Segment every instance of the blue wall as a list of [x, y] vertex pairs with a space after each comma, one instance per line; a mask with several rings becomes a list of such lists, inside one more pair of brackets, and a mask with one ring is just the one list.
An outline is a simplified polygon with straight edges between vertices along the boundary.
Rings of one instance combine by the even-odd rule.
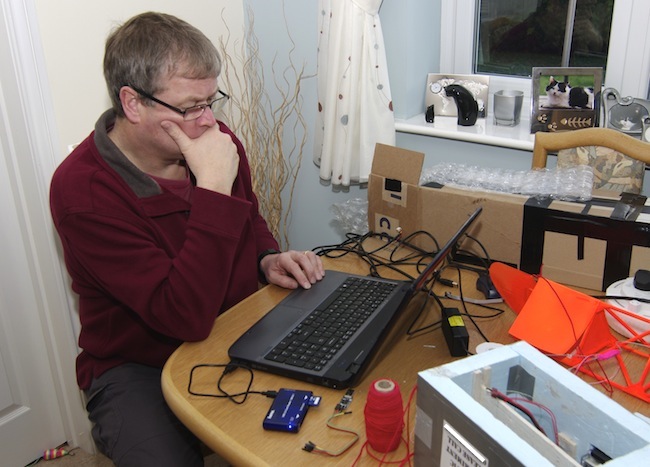
[[[319, 177], [319, 169], [313, 162], [314, 131], [317, 112], [316, 71], [317, 63], [316, 59], [318, 35], [318, 2], [301, 0], [244, 0], [245, 12], [249, 7], [253, 16], [254, 30], [260, 44], [260, 58], [264, 61], [266, 86], [269, 94], [273, 95], [272, 66], [274, 59], [276, 72], [288, 65], [287, 56], [294, 46], [292, 55], [295, 65], [304, 68], [306, 77], [301, 84], [301, 93], [303, 101], [303, 116], [306, 122], [308, 134], [292, 202], [289, 232], [290, 248], [301, 250], [323, 245], [339, 243], [343, 238], [333, 222], [334, 216], [330, 208], [333, 204], [343, 202], [351, 198], [366, 198], [366, 189], [356, 186], [341, 190], [334, 190], [331, 186], [321, 184]], [[284, 207], [289, 203], [285, 196]], [[289, 39], [287, 29], [294, 43]]]
[[[244, 0], [244, 8], [251, 10], [254, 20], [254, 29], [260, 43], [260, 53], [264, 64], [268, 91], [272, 94], [271, 63], [276, 59], [276, 71], [285, 63], [287, 54], [295, 46], [292, 55], [296, 64], [305, 66], [305, 78], [302, 84], [303, 114], [308, 126], [308, 135], [291, 208], [289, 239], [291, 248], [302, 250], [322, 245], [339, 243], [343, 238], [335, 223], [331, 205], [353, 198], [367, 198], [366, 187], [353, 186], [347, 189], [336, 190], [332, 186], [320, 184], [318, 167], [313, 164], [313, 134], [317, 109], [316, 86], [316, 54], [318, 35], [318, 2], [314, 0]], [[386, 46], [395, 116], [403, 119], [423, 112], [424, 92], [427, 72], [439, 72], [440, 42], [439, 38], [440, 12], [440, 0], [389, 0], [383, 2], [380, 13]], [[530, 169], [531, 152], [404, 133], [397, 133], [396, 146], [425, 153], [425, 167], [442, 162], [453, 162], [479, 166], [519, 170]], [[646, 173], [645, 193], [650, 189], [650, 177]], [[288, 41], [287, 27], [295, 43]]]
[[440, 54], [439, 35], [440, 13], [440, 0], [405, 0], [403, 1], [384, 1], [380, 11], [386, 49], [394, 111], [396, 118], [407, 118], [423, 112], [426, 79], [428, 73], [439, 71]]

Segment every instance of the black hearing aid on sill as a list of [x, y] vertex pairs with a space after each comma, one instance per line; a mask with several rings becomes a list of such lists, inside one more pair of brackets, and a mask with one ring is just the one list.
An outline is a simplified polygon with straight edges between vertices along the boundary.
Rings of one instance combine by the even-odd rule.
[[458, 125], [465, 126], [471, 126], [475, 124], [478, 116], [478, 104], [470, 92], [462, 86], [457, 84], [451, 84], [444, 88], [447, 96], [454, 98], [457, 108], [457, 112], [458, 116], [457, 121]]

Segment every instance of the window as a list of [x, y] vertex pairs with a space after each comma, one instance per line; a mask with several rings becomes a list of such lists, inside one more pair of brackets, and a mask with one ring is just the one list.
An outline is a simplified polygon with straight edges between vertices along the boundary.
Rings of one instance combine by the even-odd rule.
[[[617, 89], [622, 95], [646, 98], [649, 89], [650, 63], [650, 32], [647, 26], [650, 22], [650, 2], [642, 0], [614, 0], [607, 51], [605, 86]], [[440, 66], [446, 72], [463, 74], [484, 73], [476, 69], [474, 59], [479, 58], [485, 62], [485, 57], [480, 57], [475, 46], [475, 22], [480, 6], [485, 12], [486, 5], [497, 0], [441, 0], [441, 51]], [[510, 76], [502, 75], [492, 75], [490, 83], [491, 91], [501, 89], [519, 89], [530, 95], [531, 89], [530, 79], [518, 77], [513, 72]], [[546, 3], [545, 0], [522, 0], [518, 2], [501, 2], [534, 9], [537, 4]], [[566, 25], [566, 17], [556, 20]], [[539, 63], [534, 66], [549, 66], [545, 63]], [[571, 66], [586, 66], [574, 62]], [[556, 3], [570, 4], [568, 0]], [[578, 8], [583, 0], [577, 0]], [[607, 4], [599, 0], [597, 4]]]
[[606, 67], [614, 0], [522, 0], [516, 3], [509, 0], [480, 0], [478, 9], [474, 66], [475, 73], [522, 76], [529, 77], [533, 67]]

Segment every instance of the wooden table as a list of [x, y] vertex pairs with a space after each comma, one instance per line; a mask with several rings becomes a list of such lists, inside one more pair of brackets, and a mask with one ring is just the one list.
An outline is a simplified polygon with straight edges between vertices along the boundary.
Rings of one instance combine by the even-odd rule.
[[[262, 428], [262, 422], [271, 404], [271, 399], [255, 394], [249, 395], [245, 403], [238, 405], [228, 400], [189, 395], [188, 386], [191, 368], [199, 364], [228, 364], [227, 350], [234, 341], [287, 294], [286, 290], [273, 286], [267, 286], [223, 314], [217, 319], [209, 337], [201, 342], [183, 344], [170, 358], [163, 369], [162, 386], [166, 401], [179, 419], [209, 447], [235, 465], [351, 465], [359, 455], [358, 465], [378, 465], [376, 461], [362, 447], [365, 441], [365, 424], [363, 411], [369, 386], [378, 379], [391, 378], [400, 386], [405, 408], [416, 384], [418, 371], [430, 368], [452, 361], [440, 327], [408, 339], [405, 332], [408, 322], [397, 328], [387, 345], [390, 351], [382, 350], [371, 370], [355, 389], [349, 415], [337, 417], [336, 425], [359, 432], [361, 439], [343, 455], [334, 457], [303, 451], [303, 446], [310, 441], [327, 450], [336, 451], [347, 443], [353, 436], [330, 429], [326, 424], [345, 391], [330, 389], [256, 371], [251, 389], [261, 391], [284, 388], [309, 390], [322, 398], [320, 406], [310, 408], [299, 432], [295, 434], [267, 431]], [[507, 344], [515, 341], [507, 332], [515, 317], [514, 313], [502, 305], [506, 311], [498, 317], [476, 320], [482, 331], [491, 341]], [[195, 392], [217, 393], [216, 383], [224, 368], [203, 368], [195, 372], [192, 387]], [[323, 260], [327, 268], [367, 274], [367, 265], [349, 255], [342, 258]], [[245, 370], [237, 370], [225, 377], [223, 386], [228, 392], [235, 393], [246, 389], [249, 377]], [[632, 411], [648, 411], [647, 404], [619, 391], [612, 397]], [[474, 286], [476, 276], [470, 272], [462, 272], [465, 296], [479, 298]], [[423, 324], [440, 320], [440, 312], [431, 299], [425, 311]], [[484, 341], [470, 321], [464, 319], [470, 335], [470, 351], [474, 352], [477, 344]], [[410, 404], [406, 435], [412, 442], [416, 401], [414, 396]], [[409, 322], [422, 304], [423, 297], [416, 297], [405, 312]], [[403, 459], [407, 452], [403, 442], [399, 450], [387, 456], [387, 460]], [[486, 313], [473, 308], [476, 314]]]

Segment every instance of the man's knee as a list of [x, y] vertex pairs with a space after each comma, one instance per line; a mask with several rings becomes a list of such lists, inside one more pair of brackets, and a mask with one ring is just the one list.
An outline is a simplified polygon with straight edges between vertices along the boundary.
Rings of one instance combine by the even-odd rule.
[[119, 466], [145, 466], [149, 465], [162, 466], [195, 466], [204, 465], [199, 440], [182, 425], [166, 404], [160, 386], [160, 371], [152, 368], [129, 364], [111, 370], [94, 381], [88, 393], [88, 402], [87, 406], [90, 420], [94, 423], [93, 436], [99, 449]]

